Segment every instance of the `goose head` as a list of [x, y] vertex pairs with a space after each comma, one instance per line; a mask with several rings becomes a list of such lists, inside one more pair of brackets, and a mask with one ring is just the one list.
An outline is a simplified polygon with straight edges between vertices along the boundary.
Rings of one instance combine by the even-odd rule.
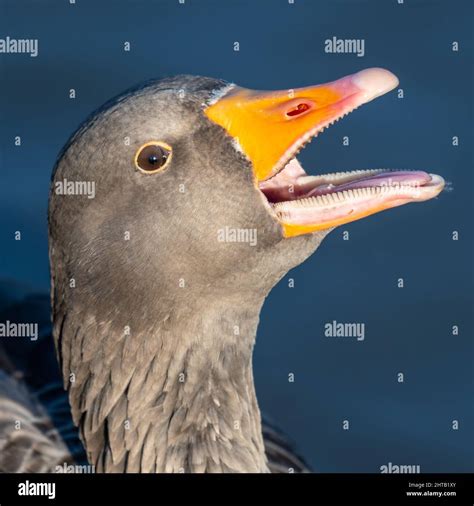
[[[372, 170], [308, 176], [296, 158], [298, 151], [326, 127], [359, 106], [393, 89], [399, 83], [394, 75], [382, 69], [369, 69], [324, 85], [276, 92], [255, 92], [212, 78], [184, 76], [147, 83], [107, 103], [81, 126], [63, 149], [54, 171], [50, 197], [49, 219], [54, 335], [74, 418], [79, 427], [91, 462], [100, 470], [143, 471], [267, 471], [252, 375], [251, 356], [260, 309], [268, 292], [289, 270], [309, 257], [332, 228], [394, 206], [434, 198], [444, 187], [441, 177], [423, 172]], [[80, 190], [93, 187], [93, 193]]]

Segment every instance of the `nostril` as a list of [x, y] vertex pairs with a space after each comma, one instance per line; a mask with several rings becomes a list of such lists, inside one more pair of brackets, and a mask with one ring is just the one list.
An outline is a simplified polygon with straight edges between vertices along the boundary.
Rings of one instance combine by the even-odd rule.
[[286, 115], [290, 117], [294, 117], [302, 114], [306, 112], [310, 109], [310, 105], [306, 103], [298, 103], [296, 106], [286, 112]]

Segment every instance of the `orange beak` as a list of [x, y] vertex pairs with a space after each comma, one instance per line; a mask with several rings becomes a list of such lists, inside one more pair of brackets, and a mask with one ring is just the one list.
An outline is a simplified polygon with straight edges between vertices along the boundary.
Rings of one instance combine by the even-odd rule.
[[251, 161], [257, 181], [263, 181], [274, 175], [296, 152], [304, 143], [328, 125], [360, 105], [373, 99], [397, 86], [399, 80], [391, 73], [382, 69], [368, 69], [330, 83], [309, 87], [279, 91], [256, 91], [235, 87], [229, 93], [207, 108], [205, 112], [209, 119], [223, 127], [239, 144], [243, 151]]
[[395, 88], [399, 80], [388, 70], [371, 68], [326, 84], [290, 90], [262, 92], [235, 87], [205, 109], [205, 113], [209, 119], [224, 128], [251, 162], [256, 186], [266, 198], [273, 216], [279, 221], [284, 237], [291, 237], [327, 229], [360, 219], [380, 211], [412, 202], [420, 202], [436, 197], [444, 188], [444, 180], [439, 176], [420, 171], [403, 171], [369, 170], [314, 176], [308, 176], [295, 157], [297, 153], [309, 140], [331, 124], [357, 107]]

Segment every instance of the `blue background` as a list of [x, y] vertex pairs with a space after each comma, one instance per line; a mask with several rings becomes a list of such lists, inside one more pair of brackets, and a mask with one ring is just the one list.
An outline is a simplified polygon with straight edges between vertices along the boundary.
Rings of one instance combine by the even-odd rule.
[[[94, 109], [128, 87], [146, 79], [184, 73], [221, 77], [253, 89], [284, 89], [326, 82], [374, 65], [388, 68], [399, 77], [403, 100], [394, 92], [362, 107], [313, 141], [299, 157], [309, 173], [380, 167], [420, 169], [441, 174], [452, 184], [438, 199], [379, 214], [333, 231], [313, 257], [290, 273], [273, 291], [264, 305], [255, 353], [255, 373], [260, 406], [291, 436], [306, 459], [320, 472], [378, 472], [383, 464], [420, 465], [422, 472], [473, 472], [473, 349], [472, 284], [473, 280], [472, 33], [473, 2], [405, 0], [352, 1], [268, 0], [208, 0], [124, 1], [33, 1], [1, 0], [0, 5], [0, 37], [39, 38], [39, 56], [0, 54], [0, 233], [1, 241], [0, 278], [10, 278], [46, 292], [49, 287], [47, 244], [47, 202], [50, 174], [58, 152], [74, 129]], [[324, 338], [325, 322], [365, 322], [366, 340]], [[324, 53], [324, 40], [331, 37], [365, 39], [365, 56]], [[69, 88], [76, 88], [77, 99], [69, 100]], [[342, 430], [342, 420], [350, 420], [350, 430]], [[123, 52], [124, 41], [131, 42], [131, 52]], [[396, 382], [399, 371], [405, 374], [404, 384]], [[451, 145], [455, 134], [461, 140], [458, 148]], [[459, 52], [452, 52], [452, 41], [459, 41]], [[22, 138], [21, 148], [13, 145], [17, 134]], [[350, 146], [342, 146], [342, 136], [350, 137]], [[459, 325], [460, 334], [452, 336], [452, 325]], [[397, 288], [397, 278], [404, 278], [405, 288]], [[17, 229], [22, 232], [22, 241], [13, 240]], [[459, 420], [459, 430], [452, 430], [452, 420]], [[233, 51], [233, 42], [240, 42], [240, 52]], [[295, 288], [288, 288], [288, 278], [295, 279]], [[288, 373], [295, 373], [295, 383], [288, 382]], [[350, 241], [343, 240], [343, 230], [349, 231]], [[451, 240], [456, 229], [460, 240]]]

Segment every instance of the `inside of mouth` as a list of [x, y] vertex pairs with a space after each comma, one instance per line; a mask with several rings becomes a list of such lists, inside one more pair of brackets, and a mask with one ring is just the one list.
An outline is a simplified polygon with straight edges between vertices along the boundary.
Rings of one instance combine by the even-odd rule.
[[412, 202], [426, 200], [437, 195], [445, 183], [441, 177], [421, 171], [391, 170], [385, 169], [359, 170], [311, 176], [307, 174], [297, 159], [293, 157], [275, 176], [259, 183], [259, 188], [265, 197], [279, 220], [285, 224], [303, 226], [311, 226], [313, 230], [322, 229], [356, 220], [382, 210]]
[[350, 190], [366, 189], [407, 189], [418, 188], [429, 184], [432, 178], [430, 174], [422, 171], [397, 171], [385, 169], [360, 170], [312, 176], [307, 174], [297, 159], [293, 157], [284, 167], [281, 171], [270, 179], [259, 183], [259, 188], [266, 197], [270, 204], [274, 204], [291, 201], [346, 192]]

